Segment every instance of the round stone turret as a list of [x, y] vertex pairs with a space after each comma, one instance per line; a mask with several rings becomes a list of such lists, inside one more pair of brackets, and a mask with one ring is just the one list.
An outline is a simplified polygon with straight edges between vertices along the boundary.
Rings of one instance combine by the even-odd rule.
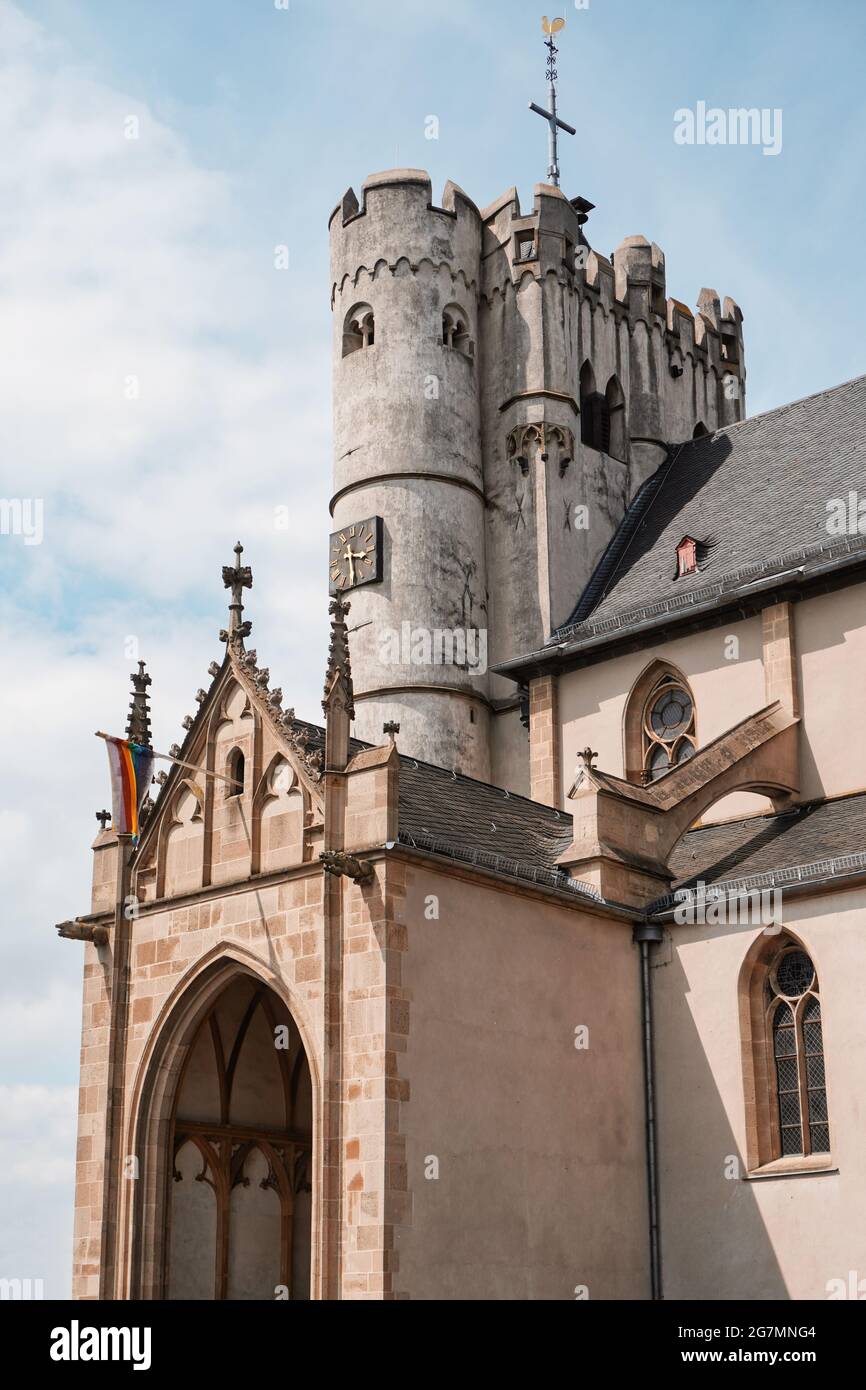
[[381, 518], [381, 578], [366, 561], [332, 567], [332, 585], [352, 599], [350, 621], [357, 736], [381, 744], [384, 723], [400, 723], [400, 751], [485, 779], [490, 774], [487, 689], [487, 603], [484, 542], [484, 498], [479, 415], [478, 311], [481, 223], [477, 208], [453, 183], [446, 186], [441, 209], [433, 206], [429, 176], [421, 170], [394, 170], [367, 179], [361, 205], [349, 189], [330, 221], [333, 325], [334, 477], [332, 561], [355, 542], [350, 529], [361, 523], [378, 538], [376, 518]]

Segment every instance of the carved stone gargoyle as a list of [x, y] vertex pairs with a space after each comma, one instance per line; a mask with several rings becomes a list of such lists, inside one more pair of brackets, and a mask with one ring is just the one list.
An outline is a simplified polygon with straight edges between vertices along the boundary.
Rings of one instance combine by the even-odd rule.
[[336, 876], [347, 876], [354, 882], [359, 884], [371, 881], [374, 872], [372, 862], [360, 859], [346, 851], [321, 851], [319, 858], [323, 864], [325, 871]]

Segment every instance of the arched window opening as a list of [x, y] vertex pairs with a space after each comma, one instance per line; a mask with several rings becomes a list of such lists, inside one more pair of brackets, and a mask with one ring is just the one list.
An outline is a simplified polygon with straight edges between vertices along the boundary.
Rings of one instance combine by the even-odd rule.
[[623, 722], [624, 750], [623, 766], [626, 779], [636, 784], [646, 784], [693, 756], [698, 744], [695, 702], [687, 680], [671, 663], [657, 659], [650, 662], [634, 683], [625, 706]]
[[242, 795], [244, 789], [245, 767], [245, 760], [242, 751], [238, 748], [234, 748], [230, 753], [226, 763], [225, 775], [230, 780], [225, 783], [226, 797], [229, 798]]
[[737, 365], [739, 361], [739, 343], [738, 338], [735, 334], [723, 332], [721, 336], [721, 355], [724, 361], [732, 365]]
[[610, 415], [605, 395], [597, 391], [592, 366], [588, 361], [583, 364], [580, 375], [580, 404], [581, 440], [584, 445], [605, 453], [609, 453], [610, 437]]
[[166, 1224], [167, 1249], [166, 1290], [168, 1299], [269, 1300], [280, 1297], [301, 1301], [310, 1298], [312, 1180], [312, 1082], [305, 1050], [293, 1018], [275, 992], [246, 975], [226, 986], [198, 1024], [186, 1055], [168, 1135], [168, 1158], [172, 1178]]
[[681, 678], [671, 673], [662, 677], [653, 688], [644, 706], [642, 724], [643, 748], [643, 782], [651, 782], [692, 757], [696, 749], [695, 712], [693, 697]]
[[771, 1108], [778, 1131], [778, 1140], [773, 1146], [776, 1158], [830, 1153], [830, 1146], [824, 1060], [821, 1008], [816, 971], [808, 954], [796, 943], [788, 939], [781, 947], [766, 973], [766, 1019], [773, 1065], [771, 1079], [774, 1104]]
[[605, 391], [605, 401], [608, 424], [608, 446], [607, 451], [611, 457], [624, 462], [627, 458], [627, 444], [625, 398], [619, 379], [615, 375], [610, 378]]
[[343, 357], [373, 345], [375, 337], [374, 312], [370, 304], [357, 304], [349, 311], [344, 322], [343, 341]]
[[518, 230], [514, 235], [514, 258], [515, 262], [531, 261], [537, 259], [537, 246], [534, 229], [530, 227], [525, 229]]
[[442, 327], [442, 341], [443, 345], [461, 352], [468, 357], [474, 356], [474, 342], [470, 336], [468, 325], [468, 317], [460, 306], [456, 304], [450, 304], [443, 310]]

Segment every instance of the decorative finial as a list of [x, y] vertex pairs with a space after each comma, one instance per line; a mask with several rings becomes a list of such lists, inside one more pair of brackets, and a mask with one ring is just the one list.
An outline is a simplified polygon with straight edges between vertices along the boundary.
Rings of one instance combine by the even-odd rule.
[[558, 188], [560, 180], [557, 134], [558, 129], [562, 129], [571, 134], [576, 135], [576, 129], [559, 118], [556, 109], [556, 82], [557, 78], [556, 59], [558, 52], [552, 36], [566, 26], [564, 17], [550, 20], [545, 15], [542, 20], [542, 28], [547, 37], [544, 43], [548, 50], [547, 65], [547, 76], [549, 87], [549, 110], [531, 102], [529, 108], [546, 119], [549, 127], [549, 153], [548, 180]]
[[107, 825], [111, 822], [112, 816], [112, 812], [105, 810], [95, 812], [96, 818], [100, 824], [100, 831], [105, 832]]
[[335, 594], [329, 605], [331, 620], [330, 644], [322, 705], [325, 713], [325, 735], [324, 762], [317, 761], [317, 768], [327, 773], [344, 771], [348, 763], [351, 725], [355, 713], [354, 709], [353, 688], [346, 621], [350, 606], [339, 594]]
[[244, 588], [251, 588], [253, 582], [251, 566], [242, 566], [241, 561], [243, 547], [239, 540], [233, 549], [236, 557], [234, 566], [223, 566], [222, 573], [224, 586], [231, 589], [232, 600], [229, 606], [229, 628], [220, 631], [220, 640], [225, 641], [236, 639], [242, 646], [244, 637], [248, 636], [253, 628], [251, 622], [242, 620], [243, 607], [242, 594]]
[[331, 618], [331, 632], [323, 702], [323, 709], [328, 710], [331, 704], [335, 688], [338, 683], [342, 684], [346, 710], [350, 718], [354, 718], [353, 690], [346, 618], [350, 610], [350, 605], [339, 593], [330, 600], [329, 611]]
[[148, 748], [151, 744], [150, 713], [148, 702], [147, 689], [151, 683], [151, 678], [146, 672], [144, 661], [138, 661], [138, 673], [131, 673], [130, 677], [133, 687], [132, 697], [126, 731], [128, 740]]
[[394, 744], [396, 740], [396, 736], [400, 731], [400, 722], [389, 721], [383, 724], [383, 733], [389, 735], [391, 743]]
[[578, 757], [581, 759], [584, 770], [593, 770], [593, 760], [597, 758], [598, 753], [587, 746], [585, 749], [578, 752]]

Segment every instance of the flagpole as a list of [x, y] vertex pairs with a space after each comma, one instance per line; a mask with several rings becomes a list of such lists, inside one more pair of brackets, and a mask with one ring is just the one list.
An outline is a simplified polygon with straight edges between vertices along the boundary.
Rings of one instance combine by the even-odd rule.
[[[240, 785], [237, 780], [180, 759], [169, 754], [165, 754], [149, 749], [153, 758], [169, 761], [183, 768], [200, 773], [205, 776], [221, 780], [233, 786]], [[95, 731], [95, 735], [107, 741], [128, 744], [130, 740], [109, 735], [101, 731]]]

